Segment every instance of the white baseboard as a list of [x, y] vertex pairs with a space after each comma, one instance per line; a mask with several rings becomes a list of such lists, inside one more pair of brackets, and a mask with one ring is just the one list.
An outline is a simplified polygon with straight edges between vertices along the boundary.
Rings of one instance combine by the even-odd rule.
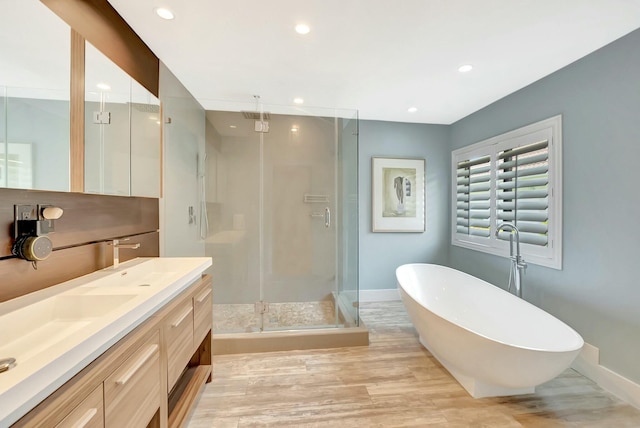
[[362, 302], [393, 301], [400, 300], [400, 295], [397, 289], [363, 289], [359, 290], [359, 301]]
[[622, 400], [640, 409], [640, 385], [599, 364], [599, 349], [592, 345], [585, 343], [581, 352], [573, 363], [572, 368], [597, 383], [600, 387], [616, 396]]

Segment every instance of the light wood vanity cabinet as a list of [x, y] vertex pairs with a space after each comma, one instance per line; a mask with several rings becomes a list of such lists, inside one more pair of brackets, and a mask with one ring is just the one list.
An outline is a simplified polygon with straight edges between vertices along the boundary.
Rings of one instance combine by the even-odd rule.
[[56, 425], [56, 428], [100, 428], [104, 427], [103, 385], [101, 384], [70, 413], [63, 421]]
[[179, 427], [183, 425], [205, 382], [211, 381], [212, 282], [208, 274], [202, 277], [109, 349], [13, 425], [17, 427], [104, 427], [108, 428], [143, 427]]
[[212, 308], [213, 300], [212, 289], [210, 285], [204, 282], [193, 297], [194, 317], [194, 343], [201, 343], [212, 328]]
[[168, 389], [171, 390], [180, 376], [182, 372], [189, 362], [193, 353], [193, 328], [194, 324], [193, 317], [194, 313], [192, 299], [188, 299], [173, 310], [164, 321], [163, 328], [167, 354], [167, 365]]
[[149, 340], [144, 343], [121, 365], [104, 381], [105, 427], [146, 426], [160, 407], [161, 400], [160, 363], [160, 335], [157, 331]]

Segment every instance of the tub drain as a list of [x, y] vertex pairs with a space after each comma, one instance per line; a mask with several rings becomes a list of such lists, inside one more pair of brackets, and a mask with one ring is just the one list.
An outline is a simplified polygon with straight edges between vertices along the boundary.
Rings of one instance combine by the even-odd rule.
[[5, 372], [9, 370], [14, 367], [15, 367], [16, 363], [16, 359], [14, 358], [6, 358], [0, 360], [0, 373]]

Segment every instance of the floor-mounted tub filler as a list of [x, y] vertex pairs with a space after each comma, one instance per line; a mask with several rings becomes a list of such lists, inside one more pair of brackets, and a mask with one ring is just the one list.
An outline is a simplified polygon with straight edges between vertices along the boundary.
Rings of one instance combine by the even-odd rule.
[[409, 264], [398, 267], [396, 273], [400, 295], [423, 344], [474, 398], [534, 393], [535, 386], [552, 379], [569, 367], [584, 345], [582, 337], [566, 324], [539, 308], [497, 287], [465, 273], [443, 266], [427, 264]]

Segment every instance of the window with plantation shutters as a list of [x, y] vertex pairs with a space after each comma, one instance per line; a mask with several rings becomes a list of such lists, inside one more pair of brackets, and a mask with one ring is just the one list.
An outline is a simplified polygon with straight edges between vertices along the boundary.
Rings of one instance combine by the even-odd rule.
[[[512, 149], [505, 150], [498, 153], [496, 184], [497, 211], [496, 216], [498, 225], [503, 222], [513, 223], [520, 230], [520, 242], [541, 246], [548, 246], [548, 197], [549, 187], [548, 172], [549, 166], [548, 139]], [[508, 241], [510, 233], [502, 231], [498, 237]]]
[[561, 232], [561, 116], [551, 118], [452, 152], [452, 166], [454, 191], [452, 209], [452, 244], [498, 255], [509, 256], [509, 232], [503, 231], [496, 236], [495, 231], [502, 222], [512, 223], [519, 229], [522, 254], [527, 262], [560, 269], [562, 265]]
[[485, 238], [489, 238], [490, 232], [491, 166], [490, 157], [486, 156], [474, 159], [466, 159], [457, 163], [456, 227], [457, 233]]

